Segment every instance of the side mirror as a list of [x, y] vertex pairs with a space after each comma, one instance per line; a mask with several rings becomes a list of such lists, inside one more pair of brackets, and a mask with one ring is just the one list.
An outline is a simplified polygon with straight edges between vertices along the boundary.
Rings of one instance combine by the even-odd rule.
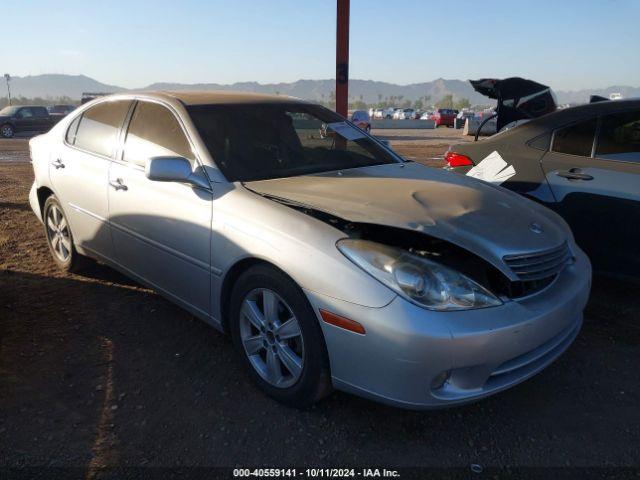
[[211, 188], [205, 179], [193, 173], [190, 161], [182, 157], [154, 157], [149, 159], [146, 165], [145, 170], [146, 177], [153, 181], [176, 182], [186, 183], [203, 188]]

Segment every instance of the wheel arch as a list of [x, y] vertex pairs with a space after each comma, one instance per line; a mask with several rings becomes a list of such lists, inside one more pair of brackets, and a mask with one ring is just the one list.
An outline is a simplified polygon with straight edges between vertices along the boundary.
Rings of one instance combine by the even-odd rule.
[[7, 125], [11, 127], [12, 127], [15, 135], [16, 130], [16, 126], [15, 125], [12, 121], [8, 120], [5, 121], [1, 122], [0, 123], [0, 128], [3, 126]]
[[[275, 264], [262, 258], [252, 256], [240, 259], [229, 268], [226, 272], [223, 279], [219, 297], [219, 301], [222, 327], [224, 331], [228, 333], [229, 311], [231, 295], [234, 286], [236, 282], [243, 273], [254, 266], [262, 265], [270, 267], [281, 272], [291, 278], [290, 276]], [[298, 283], [293, 280], [296, 284]]]
[[41, 186], [36, 190], [38, 202], [41, 215], [44, 219], [44, 212], [43, 212], [45, 201], [51, 196], [55, 194], [49, 187], [45, 186]]

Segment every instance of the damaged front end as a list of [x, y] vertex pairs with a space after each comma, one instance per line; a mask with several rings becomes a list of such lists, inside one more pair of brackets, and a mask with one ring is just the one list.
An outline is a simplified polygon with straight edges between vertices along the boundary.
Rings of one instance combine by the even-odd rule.
[[[534, 279], [524, 280], [512, 280], [489, 262], [477, 255], [461, 247], [423, 232], [378, 224], [349, 221], [330, 213], [285, 199], [265, 195], [265, 197], [308, 215], [330, 225], [344, 233], [348, 237], [338, 242], [337, 248], [353, 262], [400, 294], [405, 293], [405, 298], [422, 306], [436, 310], [453, 310], [496, 306], [509, 299], [517, 299], [537, 293], [552, 283], [556, 274]], [[467, 291], [474, 293], [459, 296], [455, 303], [440, 307], [446, 303], [430, 304], [422, 297], [429, 292], [429, 283], [433, 284], [439, 278], [452, 277], [451, 271], [462, 275], [458, 282], [469, 279]], [[434, 274], [420, 274], [415, 268], [420, 261], [432, 267], [426, 270], [437, 270]], [[390, 277], [385, 279], [384, 274], [376, 273], [366, 266], [377, 263], [381, 272], [387, 270]], [[394, 267], [400, 264], [407, 265], [403, 271], [394, 275]], [[371, 251], [368, 260], [364, 260], [358, 252]], [[404, 290], [400, 292], [390, 284], [394, 281]], [[474, 299], [481, 298], [481, 303], [474, 303]], [[397, 278], [400, 274], [404, 278]], [[438, 266], [444, 267], [438, 270]]]

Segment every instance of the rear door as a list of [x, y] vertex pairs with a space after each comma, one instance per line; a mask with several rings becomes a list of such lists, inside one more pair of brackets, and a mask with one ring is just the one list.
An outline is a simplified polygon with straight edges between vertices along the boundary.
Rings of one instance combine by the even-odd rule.
[[74, 241], [81, 249], [113, 260], [113, 250], [108, 220], [108, 200], [107, 191], [109, 166], [118, 148], [122, 125], [132, 102], [128, 100], [102, 102], [90, 108], [73, 120], [67, 130], [64, 143], [58, 150], [51, 153], [49, 172], [50, 179], [71, 227], [74, 237]]
[[52, 124], [48, 112], [45, 107], [33, 107], [32, 111], [34, 115], [34, 124], [35, 130], [42, 132], [48, 131]]
[[640, 266], [640, 112], [632, 111], [588, 119], [559, 129], [554, 132], [551, 149], [543, 158], [542, 166], [561, 213], [570, 225], [578, 243], [589, 255], [596, 269], [638, 276]]
[[212, 198], [211, 190], [180, 183], [151, 181], [145, 176], [145, 167], [149, 158], [160, 156], [183, 157], [190, 161], [194, 170], [201, 173], [191, 144], [177, 116], [166, 106], [155, 102], [138, 101], [128, 126], [121, 157], [112, 164], [109, 176], [109, 216], [117, 261], [120, 265], [200, 316], [207, 317], [210, 312], [210, 288], [211, 274], [210, 265]]

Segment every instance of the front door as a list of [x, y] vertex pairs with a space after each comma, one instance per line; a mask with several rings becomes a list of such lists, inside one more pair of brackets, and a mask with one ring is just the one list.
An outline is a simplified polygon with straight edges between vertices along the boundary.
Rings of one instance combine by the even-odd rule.
[[179, 183], [151, 181], [145, 175], [145, 164], [150, 157], [167, 156], [188, 158], [195, 170], [197, 162], [190, 143], [177, 118], [167, 107], [158, 103], [139, 101], [130, 120], [121, 158], [112, 164], [109, 176], [109, 215], [117, 261], [121, 266], [200, 316], [208, 317], [210, 313], [210, 257], [212, 194], [210, 190]]
[[578, 243], [590, 257], [595, 268], [599, 270], [638, 276], [640, 266], [640, 111], [604, 115], [600, 120], [592, 119], [563, 128], [555, 132], [551, 151], [545, 154], [542, 161], [543, 168], [561, 213], [570, 225]]
[[117, 149], [120, 132], [132, 101], [103, 101], [87, 110], [73, 121], [67, 130], [64, 144], [56, 151], [51, 151], [49, 171], [50, 179], [71, 227], [75, 243], [79, 249], [112, 259], [113, 251], [108, 222], [108, 171]]
[[24, 107], [16, 112], [14, 123], [15, 123], [15, 132], [21, 132], [32, 131], [37, 130], [36, 124], [36, 120], [34, 116], [34, 113], [30, 107]]

